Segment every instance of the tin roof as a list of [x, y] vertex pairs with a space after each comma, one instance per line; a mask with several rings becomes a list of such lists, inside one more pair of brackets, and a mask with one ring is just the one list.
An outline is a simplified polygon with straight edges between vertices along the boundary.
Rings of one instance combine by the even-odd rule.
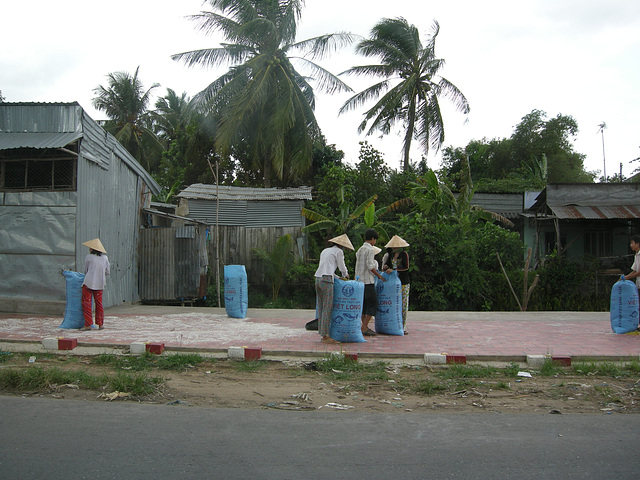
[[35, 133], [31, 132], [25, 133], [4, 133], [0, 132], [0, 150], [23, 148], [62, 148], [78, 139], [82, 137], [82, 132], [65, 132]]
[[549, 207], [556, 216], [561, 219], [594, 219], [598, 220], [607, 219], [635, 219], [640, 218], [640, 207], [627, 205], [591, 207], [587, 206], [563, 206], [549, 205]]
[[277, 200], [312, 200], [311, 187], [283, 188], [260, 188], [238, 187], [220, 185], [220, 186], [205, 184], [192, 184], [180, 192], [177, 197], [189, 199], [215, 200], [218, 195], [220, 200], [270, 201]]

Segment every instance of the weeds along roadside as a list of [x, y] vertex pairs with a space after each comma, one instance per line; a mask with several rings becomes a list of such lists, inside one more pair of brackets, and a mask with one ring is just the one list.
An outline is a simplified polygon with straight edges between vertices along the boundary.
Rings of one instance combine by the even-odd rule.
[[[601, 379], [592, 391], [605, 397], [614, 398], [613, 388], [605, 379], [628, 382], [628, 391], [635, 395], [636, 387], [640, 393], [640, 362], [621, 363], [601, 362], [576, 363], [571, 367], [560, 367], [548, 360], [538, 369], [529, 369], [514, 363], [502, 367], [474, 364], [441, 366], [443, 367], [415, 366], [396, 367], [384, 362], [361, 363], [348, 357], [335, 355], [304, 363], [299, 366], [286, 367], [291, 375], [319, 375], [323, 381], [339, 385], [343, 391], [364, 392], [372, 386], [383, 386], [400, 394], [410, 394], [426, 396], [441, 394], [453, 394], [469, 390], [484, 392], [495, 390], [514, 390], [521, 381], [520, 372], [525, 371], [538, 378], [548, 378], [558, 392], [571, 387], [571, 382], [577, 379]], [[109, 393], [125, 391], [130, 399], [140, 399], [152, 396], [163, 387], [168, 372], [183, 372], [193, 369], [230, 369], [248, 374], [265, 375], [274, 362], [219, 360], [204, 357], [198, 354], [173, 354], [111, 355], [83, 356], [50, 354], [37, 354], [40, 362], [28, 363], [36, 354], [0, 352], [0, 393], [50, 392], [62, 386]], [[88, 373], [88, 365], [92, 365], [92, 373]], [[96, 367], [102, 370], [95, 374]]]

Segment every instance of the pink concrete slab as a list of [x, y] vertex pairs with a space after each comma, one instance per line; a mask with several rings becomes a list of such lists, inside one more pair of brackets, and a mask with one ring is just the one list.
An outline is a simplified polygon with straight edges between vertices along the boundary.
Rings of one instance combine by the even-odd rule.
[[317, 332], [304, 330], [304, 325], [315, 316], [312, 310], [284, 310], [250, 309], [245, 319], [229, 318], [223, 309], [207, 308], [136, 306], [114, 307], [106, 311], [104, 330], [83, 331], [59, 329], [63, 317], [32, 315], [0, 314], [0, 341], [29, 341], [38, 342], [47, 337], [77, 338], [79, 345], [127, 345], [133, 342], [162, 342], [168, 348], [226, 349], [231, 346], [244, 346], [262, 349], [264, 355], [274, 352], [298, 354], [323, 354], [333, 351], [386, 356], [419, 355], [426, 353], [443, 353], [451, 355], [507, 357], [548, 354], [558, 356], [608, 357], [615, 358], [640, 356], [640, 335], [615, 335], [610, 328], [609, 313], [603, 312], [409, 312], [408, 323], [409, 334], [405, 336], [380, 335], [366, 338], [366, 343], [330, 345], [322, 343]]

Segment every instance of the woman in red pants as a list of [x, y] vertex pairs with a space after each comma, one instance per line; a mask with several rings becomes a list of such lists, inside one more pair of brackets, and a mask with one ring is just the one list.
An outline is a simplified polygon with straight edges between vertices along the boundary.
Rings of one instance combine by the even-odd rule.
[[97, 238], [81, 244], [90, 248], [90, 252], [85, 259], [85, 278], [82, 287], [82, 305], [85, 324], [80, 330], [92, 330], [92, 296], [95, 303], [95, 322], [99, 329], [104, 329], [104, 311], [102, 301], [102, 295], [106, 280], [106, 275], [110, 275], [110, 266], [109, 261], [106, 255], [106, 251], [100, 240]]

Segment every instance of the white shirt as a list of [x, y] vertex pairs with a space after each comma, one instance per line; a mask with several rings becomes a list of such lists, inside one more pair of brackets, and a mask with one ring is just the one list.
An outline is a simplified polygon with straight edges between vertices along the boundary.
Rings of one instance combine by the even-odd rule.
[[[631, 268], [632, 270], [637, 272], [640, 271], [640, 251], [634, 255], [634, 260], [633, 264]], [[640, 276], [639, 276], [635, 278], [636, 285], [639, 289], [640, 287]]]
[[359, 281], [367, 284], [371, 284], [375, 283], [375, 278], [371, 270], [378, 268], [378, 264], [375, 258], [375, 253], [372, 246], [369, 242], [365, 242], [358, 250], [356, 253], [356, 261], [355, 274]]
[[316, 277], [321, 277], [325, 275], [329, 275], [337, 277], [338, 276], [334, 274], [337, 267], [342, 274], [343, 277], [348, 277], [348, 271], [345, 264], [343, 250], [339, 247], [334, 245], [334, 246], [324, 249], [321, 253], [318, 267], [314, 275]]
[[106, 275], [110, 275], [110, 265], [107, 257], [104, 253], [100, 255], [88, 254], [85, 259], [85, 278], [83, 284], [92, 290], [103, 290], [106, 283]]

